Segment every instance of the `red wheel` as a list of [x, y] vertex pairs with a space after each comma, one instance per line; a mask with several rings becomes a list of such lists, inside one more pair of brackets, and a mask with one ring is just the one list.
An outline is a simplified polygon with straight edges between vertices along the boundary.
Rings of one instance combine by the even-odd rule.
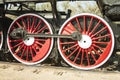
[[58, 39], [58, 48], [61, 55], [66, 62], [70, 65], [76, 68], [86, 70], [93, 69], [98, 67], [105, 63], [108, 60], [112, 53], [114, 46], [114, 36], [111, 28], [106, 21], [98, 16], [91, 14], [84, 13], [75, 16], [69, 19], [64, 23], [59, 32], [59, 34], [69, 35], [73, 33], [74, 32], [78, 31], [77, 29], [76, 31], [76, 27], [78, 28], [80, 33], [82, 34], [82, 37], [80, 41], [74, 40], [67, 38], [65, 39], [64, 37], [63, 39], [61, 38]]
[[[46, 38], [32, 37], [28, 37], [28, 38], [24, 40], [25, 39], [15, 39], [8, 35], [7, 36], [7, 41], [9, 49], [14, 58], [23, 63], [29, 65], [31, 65], [39, 63], [46, 59], [50, 53], [51, 50], [53, 45], [53, 38]], [[50, 26], [47, 21], [43, 18], [35, 14], [25, 14], [19, 17], [15, 20], [13, 22], [10, 26], [8, 32], [9, 35], [14, 29], [18, 28], [22, 28], [28, 32], [29, 33], [34, 33], [39, 34], [37, 33], [48, 34], [52, 34], [52, 31]]]
[[0, 50], [2, 48], [3, 42], [3, 33], [4, 32], [0, 31]]

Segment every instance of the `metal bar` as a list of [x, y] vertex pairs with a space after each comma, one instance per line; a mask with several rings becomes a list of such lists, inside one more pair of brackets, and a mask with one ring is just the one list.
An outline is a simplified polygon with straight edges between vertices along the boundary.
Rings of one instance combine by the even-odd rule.
[[26, 34], [26, 37], [45, 37], [52, 38], [50, 37], [55, 38], [73, 38], [73, 36], [71, 35], [64, 35], [52, 34], [32, 34], [28, 33], [30, 34]]
[[74, 40], [80, 40], [81, 38], [81, 34], [78, 32], [73, 32], [73, 33], [69, 35], [61, 34], [62, 35], [56, 34], [47, 34], [41, 33], [37, 34], [33, 33], [28, 33], [24, 30], [20, 28], [16, 29], [15, 29], [9, 34], [12, 38], [16, 38], [20, 39], [21, 38], [25, 39], [29, 37], [47, 37], [52, 38], [50, 37], [55, 38], [72, 38]]
[[81, 33], [77, 32], [73, 32], [72, 34], [68, 35], [60, 34], [62, 35], [56, 34], [41, 34], [40, 32], [40, 34], [26, 33], [25, 32], [24, 38], [31, 37], [45, 37], [52, 38], [50, 37], [55, 38], [70, 38], [74, 40], [81, 40], [82, 36], [81, 37]]

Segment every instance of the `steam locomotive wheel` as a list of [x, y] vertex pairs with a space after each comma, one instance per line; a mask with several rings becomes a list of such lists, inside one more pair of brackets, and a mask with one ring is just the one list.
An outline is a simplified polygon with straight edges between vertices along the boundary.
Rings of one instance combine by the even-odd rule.
[[80, 32], [82, 37], [81, 40], [75, 40], [68, 38], [59, 38], [58, 41], [58, 48], [60, 53], [62, 57], [67, 63], [73, 67], [80, 69], [87, 70], [96, 68], [104, 64], [110, 57], [113, 51], [114, 45], [114, 36], [111, 28], [106, 21], [98, 16], [91, 14], [84, 13], [82, 14], [76, 15], [67, 20], [62, 26], [59, 32], [59, 34], [69, 35], [76, 31]]
[[3, 42], [3, 33], [4, 32], [0, 31], [0, 50], [2, 48]]
[[39, 34], [37, 33], [48, 34], [53, 34], [52, 31], [51, 27], [50, 26], [46, 20], [40, 16], [39, 16], [35, 14], [25, 14], [19, 17], [15, 20], [12, 23], [9, 28], [7, 37], [7, 41], [9, 49], [14, 58], [18, 60], [18, 61], [24, 63], [22, 64], [33, 65], [39, 63], [43, 61], [47, 58], [51, 51], [53, 46], [53, 38], [47, 38], [33, 37], [29, 37], [25, 39], [20, 39], [12, 38], [9, 34], [15, 29], [20, 28], [24, 29], [27, 33], [32, 33]]

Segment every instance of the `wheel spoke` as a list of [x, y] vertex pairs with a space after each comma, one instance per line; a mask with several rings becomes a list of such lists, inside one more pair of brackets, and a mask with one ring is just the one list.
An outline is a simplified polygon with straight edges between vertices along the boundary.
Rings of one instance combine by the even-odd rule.
[[84, 22], [84, 33], [86, 33], [86, 16], [83, 16]]
[[29, 47], [27, 47], [26, 52], [26, 61], [29, 61], [28, 57], [29, 53], [28, 50], [29, 52]]
[[96, 45], [97, 44], [93, 44], [93, 46], [101, 50], [103, 50], [105, 49], [101, 47]]
[[110, 42], [99, 42], [93, 41], [93, 44], [108, 44]]
[[21, 45], [22, 44], [24, 43], [22, 42], [19, 43], [12, 47], [12, 49], [13, 49]]
[[34, 33], [40, 33], [46, 29], [47, 28], [46, 25], [45, 26], [41, 28], [41, 29]]
[[88, 51], [86, 50], [85, 49], [87, 59], [88, 65], [89, 67], [90, 65], [90, 60], [88, 55]]
[[20, 22], [16, 22], [16, 23], [20, 29], [21, 28], [23, 27], [18, 23]]
[[91, 34], [96, 30], [101, 22], [100, 19], [99, 21], [93, 29], [92, 28]]
[[78, 46], [67, 58], [70, 58], [79, 48]]
[[35, 26], [35, 24], [37, 19], [38, 18], [34, 17], [32, 22], [31, 31], [32, 32]]
[[28, 16], [27, 18], [28, 20], [28, 24], [27, 22], [28, 26], [27, 24], [28, 27], [29, 28], [27, 29], [29, 33], [30, 31], [30, 16]]
[[102, 36], [93, 38], [92, 40], [96, 40], [108, 37], [110, 37], [110, 34], [109, 34]]
[[20, 47], [20, 49], [19, 47], [17, 51], [15, 51], [15, 55], [19, 54], [17, 53], [21, 51], [24, 46], [24, 45], [23, 43]]
[[100, 56], [101, 55], [93, 46], [92, 48], [96, 55], [97, 54]]
[[80, 29], [80, 32], [82, 32], [82, 30], [79, 20], [78, 22], [78, 18], [76, 18], [78, 28]]
[[84, 50], [82, 48], [82, 53], [80, 65], [83, 65], [84, 54]]
[[22, 59], [24, 55], [26, 50], [26, 46], [24, 46], [22, 53], [20, 57]]
[[94, 61], [96, 62], [97, 60], [94, 55], [96, 53], [91, 52], [95, 50], [91, 49], [93, 48], [89, 49], [89, 51]]
[[93, 21], [93, 17], [92, 16], [88, 27], [88, 31], [87, 31], [89, 34], [90, 30], [90, 29], [92, 25]]
[[40, 26], [42, 22], [42, 21], [41, 19], [33, 31], [34, 34], [36, 31]]
[[79, 45], [77, 44], [75, 44], [75, 45], [68, 48], [62, 51], [65, 52], [66, 52], [66, 51], [71, 49]]
[[30, 53], [33, 61], [33, 59], [34, 55], [32, 49], [32, 47], [30, 47]]
[[22, 42], [22, 39], [18, 40], [11, 40], [8, 42]]
[[90, 52], [90, 53], [92, 57], [95, 62], [97, 61], [94, 55], [92, 55], [94, 54]]
[[37, 51], [35, 47], [36, 46], [32, 46], [33, 49], [36, 54], [37, 52]]
[[24, 19], [22, 19], [22, 23], [25, 30], [26, 29], [26, 25], [24, 21]]
[[92, 38], [106, 29], [106, 27], [103, 28], [99, 31], [91, 36]]
[[38, 45], [42, 46], [43, 44], [37, 41], [35, 43]]
[[75, 63], [77, 59], [80, 54], [81, 50], [81, 48], [80, 48], [73, 62], [74, 63]]

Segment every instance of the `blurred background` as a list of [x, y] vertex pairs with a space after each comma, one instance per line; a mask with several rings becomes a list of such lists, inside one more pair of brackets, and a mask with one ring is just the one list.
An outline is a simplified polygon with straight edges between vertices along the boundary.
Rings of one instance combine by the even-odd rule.
[[[63, 11], [67, 12], [68, 9], [71, 9], [72, 11], [72, 12], [71, 16], [76, 15], [74, 14], [85, 13], [91, 13], [96, 14], [100, 16], [101, 16], [100, 10], [99, 9], [95, 1], [63, 1], [61, 2], [57, 2], [57, 7], [58, 11]], [[37, 4], [36, 5], [36, 9], [39, 10], [51, 10], [51, 6], [50, 3], [39, 3]]]
[[[60, 1], [58, 2], [57, 3], [57, 10], [59, 11], [63, 11], [67, 13], [68, 9], [70, 9], [72, 11], [71, 16], [82, 13], [92, 13], [102, 17], [101, 13], [98, 7], [98, 6], [95, 1]], [[51, 4], [48, 2], [44, 2], [46, 3], [40, 3], [34, 4], [36, 3], [29, 3], [31, 4], [25, 3], [30, 7], [36, 9], [34, 10], [43, 11], [52, 11]], [[11, 5], [7, 8], [14, 10], [15, 10], [19, 7], [17, 6]], [[14, 16], [11, 17], [14, 18]], [[45, 15], [44, 13], [43, 15]], [[48, 16], [50, 16], [49, 14]]]

